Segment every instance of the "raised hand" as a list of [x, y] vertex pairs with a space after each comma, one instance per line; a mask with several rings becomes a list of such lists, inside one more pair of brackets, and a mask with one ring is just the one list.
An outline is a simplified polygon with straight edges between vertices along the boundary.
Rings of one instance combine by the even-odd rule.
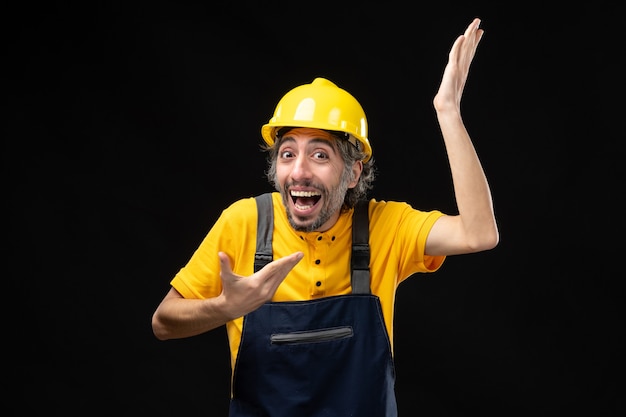
[[460, 111], [460, 103], [471, 63], [484, 32], [479, 26], [481, 22], [479, 18], [475, 18], [466, 29], [463, 35], [460, 35], [455, 41], [449, 53], [448, 62], [445, 68], [439, 89], [433, 101], [435, 109], [438, 111], [453, 110]]

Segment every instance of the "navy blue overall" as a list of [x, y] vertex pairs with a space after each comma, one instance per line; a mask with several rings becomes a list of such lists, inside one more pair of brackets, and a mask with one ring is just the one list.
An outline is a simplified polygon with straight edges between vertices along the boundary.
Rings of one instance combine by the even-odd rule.
[[[351, 265], [352, 293], [312, 300], [285, 302], [269, 302], [244, 317], [242, 336], [233, 376], [233, 395], [230, 405], [230, 417], [259, 416], [270, 417], [303, 417], [326, 416], [389, 417], [398, 416], [394, 389], [395, 373], [391, 350], [379, 299], [370, 293], [369, 274], [368, 213], [365, 204], [355, 211]], [[257, 197], [259, 208], [259, 228], [257, 232], [257, 253], [255, 259], [255, 271], [272, 259], [271, 242], [273, 226], [273, 211], [268, 193]]]

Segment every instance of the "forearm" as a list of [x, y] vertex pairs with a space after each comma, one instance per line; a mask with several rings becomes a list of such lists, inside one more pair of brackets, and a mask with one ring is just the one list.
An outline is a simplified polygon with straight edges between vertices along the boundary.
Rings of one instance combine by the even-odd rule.
[[491, 191], [482, 166], [471, 139], [465, 127], [458, 109], [437, 109], [437, 115], [446, 148], [451, 171], [456, 202], [465, 239], [469, 250], [474, 251], [489, 249], [495, 246], [498, 241], [498, 232], [494, 212]]
[[168, 296], [162, 302], [156, 310], [152, 318], [152, 325], [153, 331], [156, 337], [161, 340], [176, 339], [194, 336], [212, 330], [225, 324], [230, 318], [225, 315], [220, 307], [220, 301], [219, 297], [207, 299], [185, 299], [179, 296]]

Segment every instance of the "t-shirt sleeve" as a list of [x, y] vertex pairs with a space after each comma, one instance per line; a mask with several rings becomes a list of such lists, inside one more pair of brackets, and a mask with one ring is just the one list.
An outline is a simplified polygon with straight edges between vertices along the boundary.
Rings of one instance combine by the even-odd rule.
[[[222, 289], [218, 252], [223, 251], [230, 257], [231, 267], [235, 273], [249, 275], [254, 261], [254, 247], [256, 236], [256, 204], [253, 198], [246, 198], [235, 202], [223, 211], [185, 265], [179, 270], [170, 283], [184, 298], [198, 298], [202, 299], [218, 296]], [[252, 241], [252, 248], [248, 247]]]
[[433, 272], [439, 269], [445, 260], [446, 256], [430, 256], [425, 254], [425, 246], [428, 235], [434, 224], [444, 213], [436, 210], [428, 211], [420, 211], [403, 202], [385, 201], [374, 201], [370, 207], [371, 213], [370, 217], [372, 223], [370, 241], [373, 249], [373, 253], [385, 260], [386, 268], [396, 268], [396, 278], [397, 284], [417, 272]]

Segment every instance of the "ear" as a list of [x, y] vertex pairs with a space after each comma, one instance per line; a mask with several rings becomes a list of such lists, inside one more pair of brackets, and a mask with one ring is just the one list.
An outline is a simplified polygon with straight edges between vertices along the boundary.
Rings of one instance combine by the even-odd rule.
[[363, 169], [363, 162], [360, 160], [354, 163], [352, 167], [352, 179], [349, 184], [349, 188], [354, 188], [357, 184]]

